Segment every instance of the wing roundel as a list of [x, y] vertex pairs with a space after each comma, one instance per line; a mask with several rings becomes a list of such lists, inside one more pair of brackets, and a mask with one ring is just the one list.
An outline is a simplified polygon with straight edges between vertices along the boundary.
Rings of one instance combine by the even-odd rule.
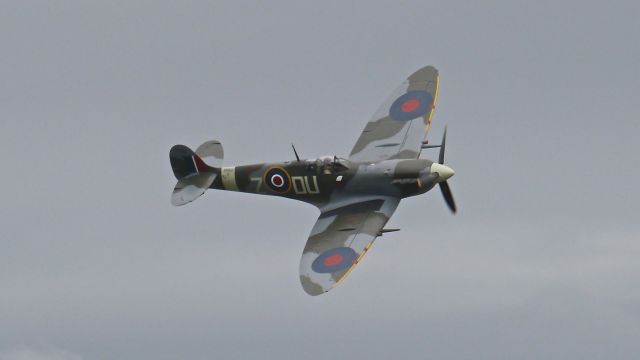
[[300, 279], [304, 290], [311, 295], [318, 295], [328, 291], [345, 278], [365, 254], [396, 208], [400, 200], [396, 198], [380, 198], [367, 199], [361, 198], [348, 200], [331, 204], [331, 208], [323, 210], [312, 230], [305, 247], [300, 264]]
[[361, 134], [350, 154], [349, 159], [353, 161], [364, 162], [375, 162], [390, 159], [414, 159], [419, 156], [423, 142], [429, 129], [438, 94], [438, 85], [439, 77], [438, 72], [433, 66], [427, 66], [415, 72], [392, 93], [376, 112]]

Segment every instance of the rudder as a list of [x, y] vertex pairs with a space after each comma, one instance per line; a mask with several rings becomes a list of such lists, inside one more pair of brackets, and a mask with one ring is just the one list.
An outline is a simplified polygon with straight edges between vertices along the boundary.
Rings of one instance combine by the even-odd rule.
[[[169, 155], [171, 166], [174, 174], [178, 181], [173, 191], [171, 198], [171, 203], [176, 206], [181, 206], [193, 201], [203, 194], [211, 185], [217, 176], [216, 168], [207, 165], [202, 159], [199, 153], [203, 153], [205, 156], [212, 152], [211, 150], [202, 152], [199, 147], [198, 152], [194, 152], [185, 145], [176, 145], [171, 148]], [[218, 156], [218, 151], [214, 153]]]
[[176, 145], [171, 148], [169, 156], [172, 169], [175, 177], [179, 180], [188, 176], [205, 172], [209, 172], [214, 169], [209, 166], [195, 153], [191, 149], [184, 145]]

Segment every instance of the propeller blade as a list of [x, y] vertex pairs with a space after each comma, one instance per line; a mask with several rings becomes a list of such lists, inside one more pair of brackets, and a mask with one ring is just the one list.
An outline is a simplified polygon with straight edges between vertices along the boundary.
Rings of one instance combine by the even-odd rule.
[[447, 129], [445, 125], [443, 136], [440, 147], [439, 158], [438, 162], [441, 164], [444, 164], [444, 155], [445, 149], [446, 135]]
[[456, 207], [452, 194], [447, 182], [445, 181], [440, 183], [439, 184], [440, 188], [443, 196], [449, 208], [452, 212], [452, 213], [456, 213], [457, 208]]

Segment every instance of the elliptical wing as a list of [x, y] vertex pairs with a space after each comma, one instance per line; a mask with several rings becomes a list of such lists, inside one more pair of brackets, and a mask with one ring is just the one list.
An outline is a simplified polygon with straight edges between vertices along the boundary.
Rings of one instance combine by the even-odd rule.
[[368, 123], [358, 139], [349, 156], [349, 160], [361, 162], [376, 162], [389, 159], [414, 159], [419, 157], [422, 145], [429, 129], [438, 94], [438, 84], [439, 78], [438, 71], [432, 66], [427, 66], [411, 74], [407, 80], [400, 85], [379, 108]]

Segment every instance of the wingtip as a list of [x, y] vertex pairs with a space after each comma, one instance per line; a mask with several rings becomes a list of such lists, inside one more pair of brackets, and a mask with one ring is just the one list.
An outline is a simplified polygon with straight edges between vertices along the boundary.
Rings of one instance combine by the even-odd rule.
[[432, 65], [428, 65], [419, 69], [409, 76], [408, 79], [415, 82], [424, 82], [437, 81], [439, 74], [438, 70]]
[[316, 296], [321, 295], [329, 291], [331, 289], [327, 290], [323, 289], [321, 286], [316, 284], [312, 282], [307, 278], [306, 279], [302, 277], [301, 278], [301, 283], [302, 287], [305, 292], [306, 293], [311, 296]]

